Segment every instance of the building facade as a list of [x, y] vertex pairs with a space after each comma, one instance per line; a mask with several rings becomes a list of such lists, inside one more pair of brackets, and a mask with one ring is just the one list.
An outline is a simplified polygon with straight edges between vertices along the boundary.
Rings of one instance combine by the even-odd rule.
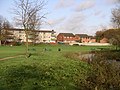
[[57, 36], [57, 42], [67, 43], [74, 42], [75, 41], [75, 37], [74, 34], [70, 33], [59, 33]]
[[86, 34], [75, 34], [75, 35], [71, 33], [59, 33], [57, 37], [57, 42], [69, 43], [73, 42], [86, 43], [92, 43], [96, 42], [96, 40], [93, 36], [89, 36]]
[[86, 34], [75, 34], [75, 36], [76, 42], [85, 43], [92, 43], [96, 42], [96, 40], [93, 36], [89, 36]]
[[100, 40], [100, 43], [108, 43], [110, 41], [106, 38], [104, 38]]
[[[52, 43], [50, 42], [54, 43], [56, 42], [56, 40], [55, 31], [53, 30], [30, 30], [32, 31], [28, 31], [28, 42], [33, 43], [31, 42], [38, 43]], [[9, 29], [10, 32], [13, 33], [15, 41], [20, 42], [22, 43], [23, 41], [23, 43], [26, 42], [26, 35], [24, 30], [22, 29], [16, 29], [12, 28], [14, 29]]]

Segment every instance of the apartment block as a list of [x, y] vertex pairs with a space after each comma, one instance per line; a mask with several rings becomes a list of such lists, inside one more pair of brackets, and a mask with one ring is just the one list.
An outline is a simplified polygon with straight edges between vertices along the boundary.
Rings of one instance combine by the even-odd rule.
[[[29, 30], [28, 33], [28, 42], [33, 43], [31, 42], [38, 43], [49, 43], [54, 42], [55, 44], [56, 40], [55, 31], [53, 30]], [[24, 30], [22, 29], [18, 29], [12, 28], [8, 30], [9, 32], [13, 33], [14, 36], [14, 40], [18, 42], [26, 42], [26, 34]]]

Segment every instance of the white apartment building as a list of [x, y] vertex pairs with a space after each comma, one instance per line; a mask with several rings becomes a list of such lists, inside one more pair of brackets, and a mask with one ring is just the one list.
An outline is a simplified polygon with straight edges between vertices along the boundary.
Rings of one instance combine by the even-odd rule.
[[[37, 43], [55, 43], [56, 41], [55, 31], [53, 30], [32, 30], [34, 31], [29, 31], [28, 40], [28, 42], [33, 42], [33, 38], [34, 40], [34, 42]], [[26, 35], [24, 30], [22, 29], [9, 29], [10, 32], [13, 33], [14, 37], [15, 36], [16, 41], [22, 42], [26, 42]]]

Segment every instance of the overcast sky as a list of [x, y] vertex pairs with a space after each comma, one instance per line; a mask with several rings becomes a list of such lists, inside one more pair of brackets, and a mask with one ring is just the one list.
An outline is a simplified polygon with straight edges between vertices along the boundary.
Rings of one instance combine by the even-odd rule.
[[[43, 11], [46, 13], [48, 13], [46, 17], [47, 17], [46, 22], [49, 23], [45, 25], [41, 28], [49, 29], [53, 29], [58, 33], [62, 32], [75, 33], [86, 33], [92, 35], [94, 35], [95, 32], [101, 28], [110, 28], [111, 26], [111, 21], [110, 23], [111, 17], [111, 11], [116, 5], [118, 1], [119, 0], [48, 0], [48, 3], [45, 8], [47, 8]], [[14, 23], [13, 18], [14, 15], [11, 13], [11, 9], [13, 6], [13, 0], [0, 0], [0, 15], [4, 16], [6, 18], [11, 22]]]

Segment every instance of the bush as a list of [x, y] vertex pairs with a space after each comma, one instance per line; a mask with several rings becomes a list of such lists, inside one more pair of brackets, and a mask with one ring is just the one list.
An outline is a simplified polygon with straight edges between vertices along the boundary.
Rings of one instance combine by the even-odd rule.
[[91, 69], [89, 73], [88, 71], [88, 74], [87, 79], [83, 82], [78, 84], [79, 86], [83, 88], [83, 90], [120, 90], [120, 63], [116, 62], [111, 60], [111, 61], [106, 58], [106, 52], [105, 54], [101, 53], [96, 53], [95, 56], [90, 64], [91, 65]]
[[71, 52], [66, 52], [64, 55], [64, 57], [69, 58], [75, 60], [80, 60], [79, 55], [80, 57], [80, 53], [76, 52], [77, 53], [73, 52], [75, 53]]

